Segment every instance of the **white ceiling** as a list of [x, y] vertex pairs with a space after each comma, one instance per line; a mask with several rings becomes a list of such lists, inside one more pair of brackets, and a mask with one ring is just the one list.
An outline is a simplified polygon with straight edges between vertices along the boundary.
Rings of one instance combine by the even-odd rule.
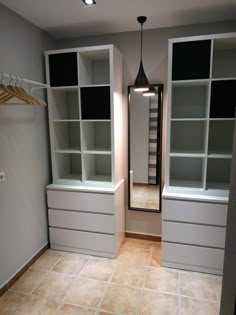
[[148, 19], [144, 25], [144, 29], [148, 29], [173, 26], [223, 21], [236, 20], [236, 0], [96, 0], [97, 4], [94, 6], [87, 6], [82, 3], [82, 0], [0, 0], [0, 2], [42, 29], [46, 31], [56, 38], [66, 38], [122, 32], [140, 30], [140, 25], [135, 18], [140, 15], [146, 15]]

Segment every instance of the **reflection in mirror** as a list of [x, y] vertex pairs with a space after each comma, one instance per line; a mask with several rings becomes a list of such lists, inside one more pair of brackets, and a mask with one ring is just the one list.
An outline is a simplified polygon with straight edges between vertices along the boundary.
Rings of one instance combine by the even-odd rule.
[[128, 86], [129, 120], [129, 124], [128, 128], [129, 134], [128, 148], [129, 154], [128, 160], [129, 198], [129, 209], [134, 210], [148, 211], [157, 212], [161, 211], [161, 191], [160, 187], [161, 183], [161, 137], [162, 115], [162, 104], [163, 84], [154, 84], [152, 85], [155, 89], [155, 95], [147, 97], [140, 93], [134, 91], [134, 86]]

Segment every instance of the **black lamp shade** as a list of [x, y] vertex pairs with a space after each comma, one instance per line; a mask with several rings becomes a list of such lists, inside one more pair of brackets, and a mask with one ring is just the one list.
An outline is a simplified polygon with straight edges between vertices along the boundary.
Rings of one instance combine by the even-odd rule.
[[144, 71], [142, 60], [140, 60], [140, 64], [138, 73], [134, 84], [135, 86], [134, 90], [142, 92], [150, 90], [149, 89], [149, 82]]

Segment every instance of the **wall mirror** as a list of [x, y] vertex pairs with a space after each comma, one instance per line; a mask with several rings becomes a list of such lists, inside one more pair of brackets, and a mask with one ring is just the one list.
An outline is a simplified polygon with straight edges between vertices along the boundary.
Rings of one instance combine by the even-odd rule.
[[140, 92], [134, 91], [134, 86], [128, 86], [128, 106], [129, 110], [128, 125], [128, 182], [129, 180], [128, 191], [129, 209], [138, 211], [161, 212], [161, 155], [162, 123], [162, 110], [163, 84], [153, 84], [151, 85], [155, 90], [155, 96], [145, 96]]

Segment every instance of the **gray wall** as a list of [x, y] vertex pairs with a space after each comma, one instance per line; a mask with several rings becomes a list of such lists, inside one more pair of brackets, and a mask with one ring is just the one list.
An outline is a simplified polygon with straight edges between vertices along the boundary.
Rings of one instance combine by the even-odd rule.
[[136, 92], [131, 89], [130, 98], [130, 160], [131, 168], [133, 171], [133, 181], [137, 183], [148, 183], [148, 156], [149, 140], [149, 98], [145, 97], [141, 94]]
[[[164, 97], [163, 120], [163, 152], [162, 159], [163, 163], [162, 172], [164, 182], [165, 157], [166, 119], [166, 99], [167, 77], [168, 49], [168, 39], [172, 38], [217, 33], [236, 32], [236, 21], [228, 23], [217, 23], [158, 29], [144, 31], [143, 46], [143, 60], [145, 72], [148, 78], [151, 83], [164, 83]], [[140, 32], [128, 32], [101, 36], [94, 36], [75, 39], [64, 40], [58, 41], [58, 48], [65, 48], [106, 44], [113, 44], [122, 52], [124, 60], [124, 93], [127, 93], [127, 85], [132, 85], [137, 73], [139, 65], [140, 39]], [[126, 215], [126, 231], [161, 235], [161, 214], [157, 214], [131, 211], [127, 210]], [[125, 94], [124, 99], [127, 103], [127, 95]], [[147, 19], [146, 25], [149, 23]], [[125, 172], [127, 175], [127, 168]]]
[[[25, 106], [17, 107], [6, 107], [0, 106], [0, 171], [5, 171], [6, 181], [0, 184], [0, 287], [11, 277], [48, 241], [45, 192], [45, 188], [50, 179], [50, 172], [48, 138], [47, 109], [42, 107]], [[0, 36], [1, 40], [0, 55], [0, 71], [11, 74], [18, 75], [41, 82], [45, 82], [43, 54], [44, 50], [54, 48], [54, 42], [51, 37], [5, 7], [0, 4]]]

